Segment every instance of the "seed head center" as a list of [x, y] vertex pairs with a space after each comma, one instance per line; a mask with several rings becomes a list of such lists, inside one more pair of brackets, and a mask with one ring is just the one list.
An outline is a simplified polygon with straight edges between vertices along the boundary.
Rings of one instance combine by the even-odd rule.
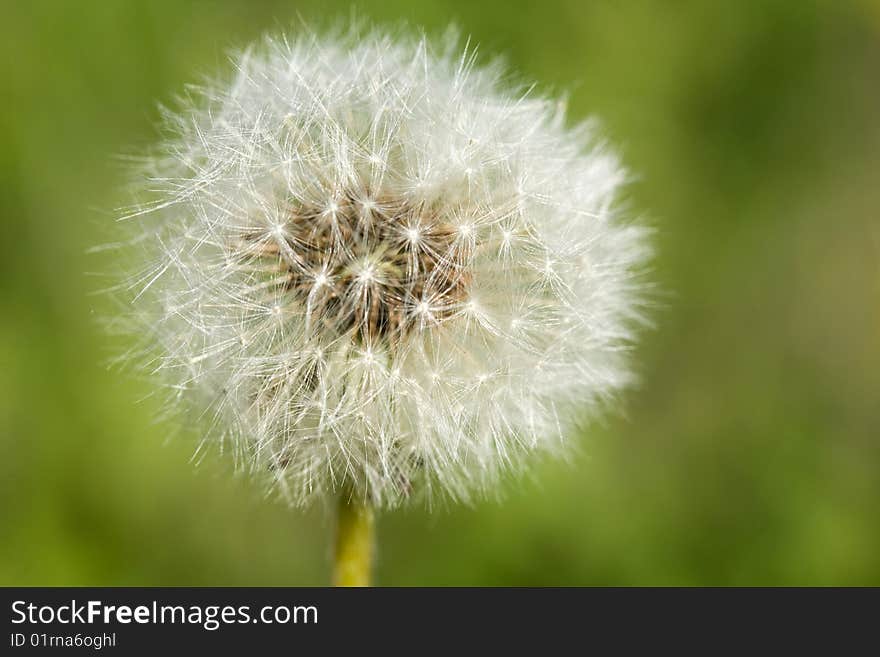
[[313, 330], [326, 332], [332, 339], [346, 334], [359, 344], [378, 344], [397, 345], [413, 334], [450, 318], [466, 304], [470, 279], [468, 264], [471, 254], [461, 246], [461, 236], [473, 236], [473, 225], [451, 223], [434, 209], [388, 198], [362, 201], [347, 197], [322, 205], [291, 204], [285, 220], [272, 226], [269, 235], [250, 232], [245, 237], [245, 252], [261, 261], [272, 259], [284, 272], [283, 281], [271, 293], [284, 295], [285, 304], [299, 307]]

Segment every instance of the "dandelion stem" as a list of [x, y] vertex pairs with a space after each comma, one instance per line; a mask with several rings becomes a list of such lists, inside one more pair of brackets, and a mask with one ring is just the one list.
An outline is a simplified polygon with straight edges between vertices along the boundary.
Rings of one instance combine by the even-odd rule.
[[361, 587], [370, 585], [374, 543], [374, 512], [369, 502], [355, 497], [351, 493], [343, 492], [340, 496], [338, 507], [337, 530], [335, 548], [333, 580], [335, 586], [346, 587]]

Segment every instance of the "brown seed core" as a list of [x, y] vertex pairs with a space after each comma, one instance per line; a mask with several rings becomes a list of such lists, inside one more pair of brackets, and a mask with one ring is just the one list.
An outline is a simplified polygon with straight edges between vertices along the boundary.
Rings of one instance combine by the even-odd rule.
[[428, 207], [388, 199], [362, 200], [347, 196], [327, 207], [292, 205], [283, 223], [271, 232], [250, 232], [245, 235], [245, 252], [275, 262], [283, 275], [278, 285], [304, 312], [312, 331], [330, 331], [335, 335], [350, 334], [358, 343], [396, 345], [414, 330], [441, 322], [457, 313], [466, 299], [470, 278], [465, 269], [472, 254], [470, 236]]

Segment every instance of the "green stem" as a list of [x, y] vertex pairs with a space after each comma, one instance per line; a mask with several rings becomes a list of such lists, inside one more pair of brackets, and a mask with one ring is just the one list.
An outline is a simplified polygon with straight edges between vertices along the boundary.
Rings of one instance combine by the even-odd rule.
[[375, 531], [373, 510], [368, 502], [354, 497], [352, 493], [343, 491], [339, 499], [333, 573], [334, 585], [342, 587], [359, 587], [370, 586], [374, 546], [374, 535]]

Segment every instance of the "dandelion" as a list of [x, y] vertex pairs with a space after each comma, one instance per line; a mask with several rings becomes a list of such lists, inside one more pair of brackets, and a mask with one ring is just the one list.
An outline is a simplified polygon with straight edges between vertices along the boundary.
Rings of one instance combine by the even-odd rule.
[[144, 267], [130, 279], [133, 319], [154, 346], [149, 365], [168, 382], [175, 404], [195, 411], [208, 423], [203, 435], [233, 452], [240, 467], [266, 479], [292, 505], [335, 497], [342, 499], [336, 576], [340, 582], [365, 582], [373, 508], [391, 508], [409, 499], [469, 501], [496, 488], [499, 474], [521, 469], [532, 454], [562, 452], [572, 420], [598, 411], [632, 380], [625, 356], [643, 307], [638, 274], [648, 255], [644, 229], [621, 218], [617, 194], [627, 175], [612, 152], [598, 141], [593, 124], [567, 128], [562, 104], [505, 86], [500, 65], [476, 66], [474, 53], [450, 38], [438, 43], [375, 32], [267, 40], [235, 57], [232, 77], [192, 89], [179, 112], [166, 115], [171, 134], [147, 169], [151, 198], [126, 215], [137, 225]]

